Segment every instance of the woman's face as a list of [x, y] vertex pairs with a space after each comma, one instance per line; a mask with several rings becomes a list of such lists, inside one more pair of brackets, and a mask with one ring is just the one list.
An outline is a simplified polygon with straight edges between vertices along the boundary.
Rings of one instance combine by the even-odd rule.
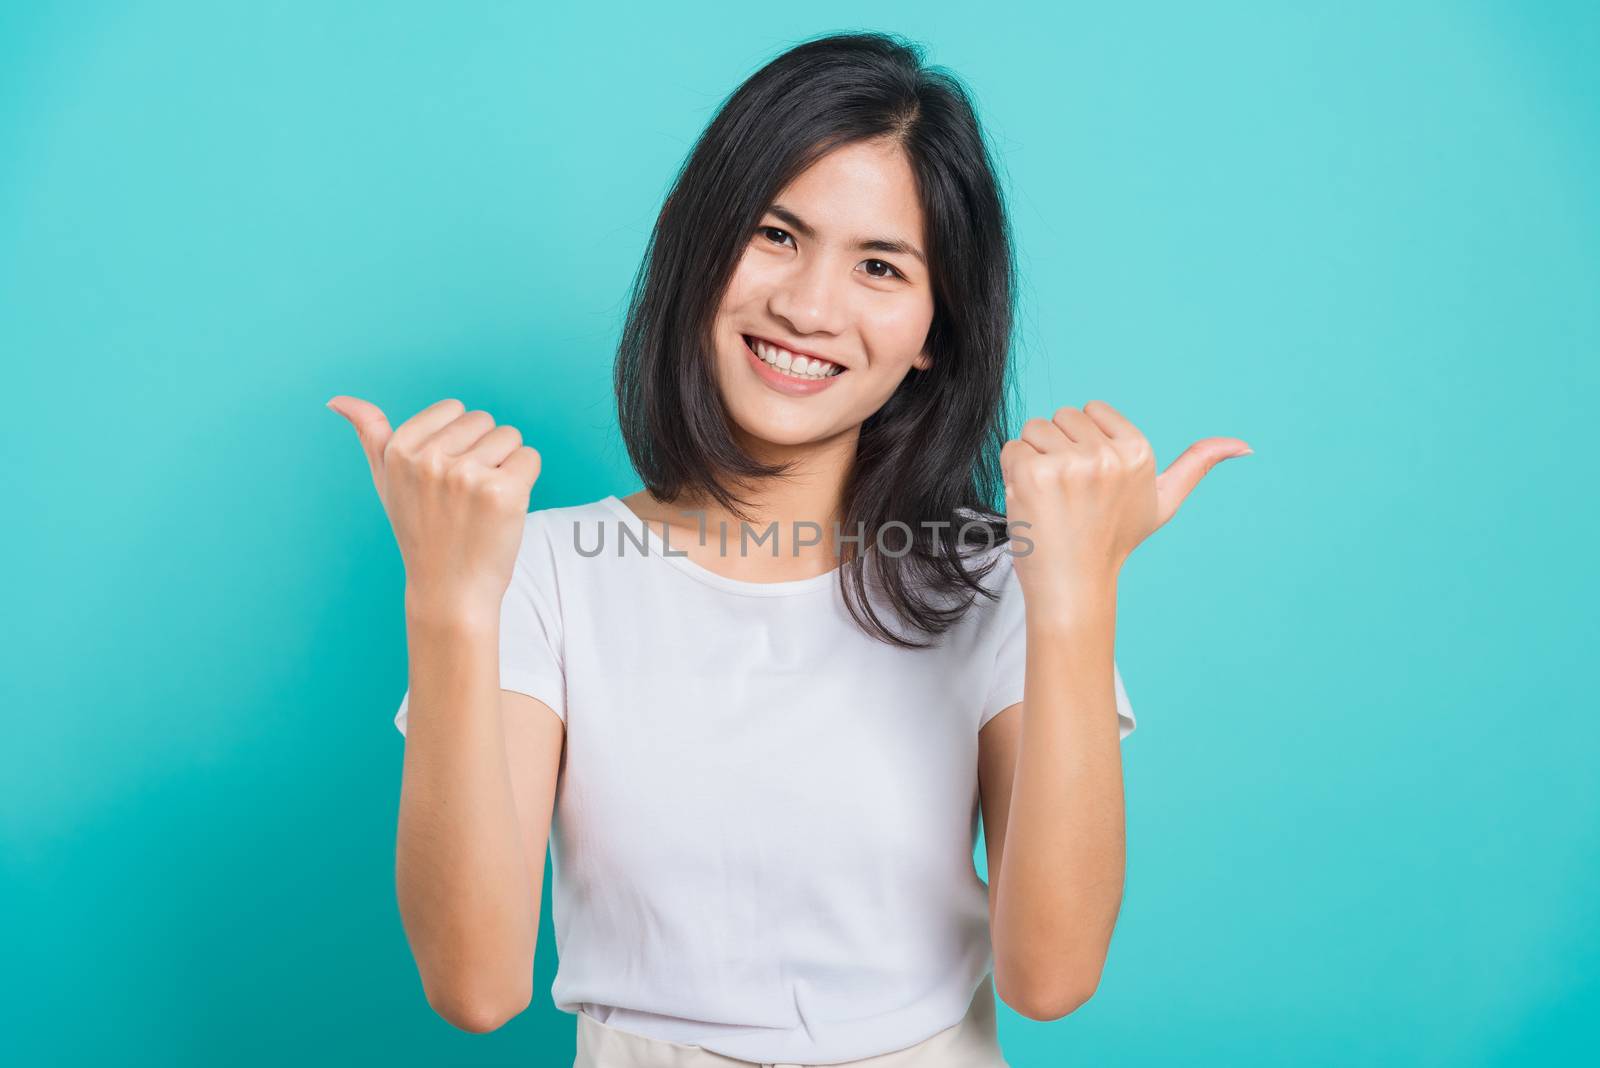
[[[899, 147], [877, 140], [843, 146], [820, 159], [778, 194], [751, 234], [718, 313], [715, 328], [718, 385], [738, 430], [760, 442], [789, 446], [821, 441], [855, 429], [885, 403], [911, 368], [927, 369], [931, 363], [924, 350], [934, 311], [921, 207], [911, 167]], [[797, 377], [792, 353], [822, 358], [824, 378], [804, 370], [815, 366], [803, 361]]]

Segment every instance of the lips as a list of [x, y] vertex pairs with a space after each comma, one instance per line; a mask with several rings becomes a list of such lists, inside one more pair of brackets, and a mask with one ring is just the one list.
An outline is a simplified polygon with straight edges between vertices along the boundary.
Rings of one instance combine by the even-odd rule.
[[842, 368], [829, 375], [817, 377], [795, 375], [769, 363], [761, 357], [752, 343], [755, 339], [745, 337], [742, 342], [749, 365], [757, 377], [769, 388], [781, 394], [793, 397], [807, 397], [826, 390], [831, 387], [846, 373]]
[[756, 343], [761, 342], [773, 347], [785, 350], [793, 356], [801, 356], [820, 361], [839, 368], [839, 373], [843, 373], [847, 368], [842, 362], [823, 355], [810, 352], [792, 346], [784, 342], [757, 335], [743, 335], [745, 342], [754, 351], [760, 352], [756, 349]]

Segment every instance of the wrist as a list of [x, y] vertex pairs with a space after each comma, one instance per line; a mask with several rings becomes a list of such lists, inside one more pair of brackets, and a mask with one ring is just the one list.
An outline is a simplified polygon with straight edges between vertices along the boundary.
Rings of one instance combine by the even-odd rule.
[[1117, 575], [1101, 573], [1077, 573], [1024, 589], [1025, 612], [1030, 625], [1046, 629], [1073, 630], [1097, 623], [1103, 618], [1115, 618], [1117, 595]]
[[407, 587], [405, 597], [405, 613], [408, 626], [440, 630], [479, 631], [489, 630], [498, 626], [501, 606], [480, 597], [464, 597], [457, 594], [419, 590]]

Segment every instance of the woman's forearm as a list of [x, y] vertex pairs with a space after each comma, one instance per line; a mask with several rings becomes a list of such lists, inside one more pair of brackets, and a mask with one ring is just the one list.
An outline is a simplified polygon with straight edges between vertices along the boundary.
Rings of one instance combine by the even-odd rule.
[[430, 1006], [454, 1025], [472, 1031], [493, 1030], [531, 1002], [532, 967], [538, 926], [539, 894], [524, 858], [501, 721], [499, 688], [498, 611], [445, 609], [414, 604], [407, 598], [410, 695], [396, 847], [397, 901]]
[[1125, 836], [1120, 740], [1114, 685], [1115, 581], [1087, 583], [1059, 606], [1028, 608], [1022, 731], [1001, 858], [993, 934], [997, 986], [1028, 993], [1030, 1002], [1057, 1007], [1054, 1016], [1066, 1015], [1089, 998], [1097, 986], [1121, 903], [1124, 882]]

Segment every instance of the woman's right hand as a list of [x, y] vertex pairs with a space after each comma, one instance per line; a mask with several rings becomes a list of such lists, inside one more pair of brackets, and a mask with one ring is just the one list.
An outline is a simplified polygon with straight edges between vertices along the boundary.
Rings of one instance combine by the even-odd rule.
[[522, 539], [532, 489], [542, 468], [539, 452], [525, 445], [515, 426], [497, 424], [485, 410], [466, 411], [461, 401], [448, 398], [423, 409], [393, 431], [381, 409], [365, 400], [340, 395], [326, 404], [353, 424], [371, 470], [373, 481], [398, 543], [405, 569], [407, 610], [498, 615]]

